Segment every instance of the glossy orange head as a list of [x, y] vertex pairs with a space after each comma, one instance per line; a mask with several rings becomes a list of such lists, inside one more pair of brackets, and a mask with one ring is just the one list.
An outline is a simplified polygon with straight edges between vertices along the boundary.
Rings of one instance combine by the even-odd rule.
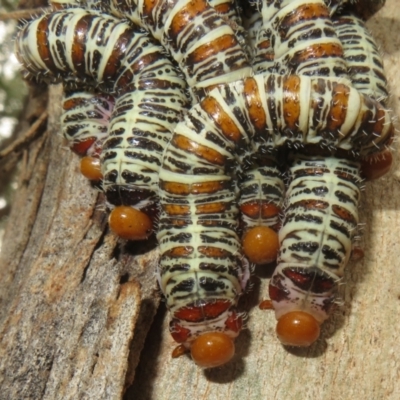
[[194, 340], [191, 347], [191, 354], [192, 358], [197, 365], [202, 368], [213, 368], [224, 364], [231, 360], [235, 353], [235, 347], [233, 339], [224, 333], [220, 332], [209, 332], [201, 335]]
[[83, 176], [85, 176], [87, 179], [95, 181], [99, 181], [103, 178], [101, 170], [100, 159], [96, 157], [86, 156], [81, 159], [80, 168], [80, 170]]
[[244, 234], [242, 242], [244, 255], [245, 254], [250, 262], [257, 264], [265, 264], [276, 260], [279, 249], [279, 245], [278, 234], [270, 228], [265, 226], [257, 226], [250, 229]]
[[308, 347], [317, 340], [320, 334], [320, 324], [311, 314], [301, 311], [292, 311], [279, 318], [276, 328], [276, 332], [279, 339], [283, 345], [304, 347]]
[[149, 237], [153, 228], [151, 219], [143, 212], [129, 206], [118, 206], [113, 209], [109, 216], [109, 225], [112, 231], [113, 231], [119, 236], [124, 239], [131, 240], [143, 240]]
[[170, 331], [172, 336], [175, 341], [181, 344], [173, 351], [172, 356], [177, 357], [185, 353], [184, 349], [191, 352], [192, 357], [195, 363], [202, 368], [211, 368], [219, 366], [228, 362], [233, 356], [235, 352], [234, 338], [238, 336], [242, 328], [243, 324], [242, 315], [236, 311], [231, 302], [224, 300], [214, 300], [209, 302], [202, 302], [201, 305], [195, 304], [186, 306], [179, 309], [174, 312], [174, 317], [170, 323]]

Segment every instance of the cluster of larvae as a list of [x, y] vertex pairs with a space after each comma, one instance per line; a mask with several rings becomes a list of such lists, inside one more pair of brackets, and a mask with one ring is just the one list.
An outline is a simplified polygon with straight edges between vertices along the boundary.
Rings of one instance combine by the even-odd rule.
[[386, 82], [378, 50], [363, 22], [385, 3], [368, 0], [258, 0], [240, 7], [232, 0], [86, 0], [53, 2], [54, 10], [25, 24], [16, 39], [17, 52], [26, 79], [64, 84], [62, 127], [72, 150], [81, 156], [81, 172], [105, 192], [111, 230], [125, 240], [145, 240], [155, 231], [161, 252], [157, 276], [171, 316], [170, 333], [178, 344], [173, 357], [190, 351], [194, 361], [205, 369], [227, 363], [235, 354], [234, 340], [243, 327], [243, 315], [237, 308], [238, 300], [247, 288], [251, 265], [278, 262], [269, 287], [270, 301], [261, 304], [275, 308], [278, 337], [284, 345], [308, 346], [319, 338], [320, 326], [334, 306], [337, 285], [349, 260], [357, 233], [360, 186], [364, 179], [378, 178], [389, 170], [391, 163], [390, 147], [394, 129], [385, 104], [387, 97]]

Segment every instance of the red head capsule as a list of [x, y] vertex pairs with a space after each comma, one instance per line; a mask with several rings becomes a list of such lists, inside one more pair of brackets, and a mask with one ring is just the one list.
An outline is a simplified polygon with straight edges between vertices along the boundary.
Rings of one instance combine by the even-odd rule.
[[385, 151], [378, 154], [374, 154], [368, 157], [361, 162], [361, 174], [366, 180], [370, 180], [377, 179], [381, 177], [390, 171], [392, 165], [393, 159], [390, 149]]

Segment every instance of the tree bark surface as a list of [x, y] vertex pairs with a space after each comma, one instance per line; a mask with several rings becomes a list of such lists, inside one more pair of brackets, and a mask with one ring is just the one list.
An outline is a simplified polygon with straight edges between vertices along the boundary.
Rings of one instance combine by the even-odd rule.
[[[252, 279], [253, 287], [241, 300], [241, 307], [249, 312], [247, 327], [236, 339], [236, 358], [224, 367], [201, 371], [186, 355], [172, 360], [171, 352], [175, 345], [168, 331], [168, 317], [163, 302], [159, 308], [159, 297], [155, 276], [157, 249], [150, 250], [151, 244], [139, 243], [127, 246], [108, 231], [102, 196], [79, 173], [79, 159], [69, 151], [59, 134], [60, 88], [53, 88], [50, 102], [48, 130], [29, 147], [22, 158], [17, 192], [10, 217], [0, 260], [0, 292], [2, 324], [0, 330], [0, 399], [123, 399], [127, 400], [246, 399], [350, 399], [355, 400], [400, 399], [400, 287], [400, 247], [399, 243], [400, 217], [400, 184], [399, 145], [394, 143], [394, 164], [390, 173], [379, 180], [366, 183], [359, 219], [366, 224], [362, 240], [365, 256], [360, 262], [349, 264], [341, 289], [343, 304], [323, 326], [321, 339], [308, 349], [286, 349], [277, 341], [274, 330], [276, 323], [273, 312], [259, 310], [257, 305], [267, 294], [269, 271], [258, 269]], [[367, 24], [380, 47], [391, 91], [390, 107], [396, 120], [399, 114], [400, 14], [397, 0], [387, 0], [386, 5]]]
[[61, 89], [60, 85], [50, 89], [48, 130], [34, 143], [24, 157], [19, 177], [18, 188], [4, 239], [1, 263], [2, 278], [0, 287], [3, 321], [0, 335], [0, 399], [120, 399], [126, 385], [131, 382], [143, 343], [158, 305], [160, 296], [154, 274], [157, 250], [148, 251], [149, 244], [139, 243], [135, 246], [124, 246], [108, 230], [103, 198], [79, 172], [79, 159], [69, 151], [60, 133]]

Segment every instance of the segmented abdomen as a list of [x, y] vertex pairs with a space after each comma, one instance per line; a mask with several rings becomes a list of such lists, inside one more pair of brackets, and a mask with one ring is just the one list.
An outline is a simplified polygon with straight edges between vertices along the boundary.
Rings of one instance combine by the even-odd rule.
[[140, 2], [136, 0], [112, 0], [101, 4], [116, 15], [123, 16], [150, 31], [155, 38], [167, 49], [178, 64], [185, 75], [187, 83], [200, 100], [208, 90], [216, 85], [234, 81], [251, 75], [252, 71], [233, 29], [225, 23], [224, 19], [219, 16], [217, 11], [204, 0], [198, 0], [194, 2], [190, 0], [166, 2], [162, 1], [148, 2]]
[[47, 15], [33, 21], [23, 28], [18, 39], [18, 45], [21, 62], [30, 73], [46, 77], [50, 74], [89, 85], [98, 86], [102, 91], [116, 95], [116, 102], [111, 118], [107, 138], [104, 143], [101, 156], [103, 177], [103, 186], [109, 202], [113, 205], [135, 205], [139, 208], [144, 208], [154, 201], [158, 185], [158, 172], [164, 147], [188, 102], [186, 95], [186, 84], [170, 61], [164, 54], [163, 48], [157, 45], [144, 33], [136, 31], [127, 23], [118, 21], [108, 15], [80, 9], [68, 9]]
[[[221, 331], [232, 337], [238, 336], [241, 326], [241, 320], [235, 310], [238, 298], [246, 285], [249, 275], [248, 265], [241, 257], [239, 239], [237, 235], [237, 200], [236, 185], [233, 177], [236, 167], [233, 162], [235, 147], [240, 144], [246, 145], [247, 138], [244, 132], [240, 132], [232, 122], [227, 120], [226, 131], [221, 132], [216, 126], [213, 120], [204, 115], [204, 107], [209, 111], [218, 109], [219, 105], [214, 98], [208, 97], [194, 107], [182, 123], [178, 124], [174, 135], [164, 155], [162, 167], [160, 171], [160, 199], [161, 207], [158, 237], [161, 255], [159, 266], [160, 286], [167, 299], [167, 304], [172, 313], [171, 332], [175, 340], [187, 345], [200, 334], [209, 331]], [[198, 317], [194, 320], [186, 316], [183, 310], [198, 309]]]
[[139, 63], [143, 77], [138, 80], [134, 91], [126, 93], [118, 97], [110, 123], [108, 137], [104, 144], [101, 157], [104, 179], [103, 184], [109, 201], [115, 205], [135, 205], [145, 199], [145, 203], [139, 203], [136, 207], [141, 208], [146, 206], [147, 199], [154, 202], [154, 196], [158, 190], [158, 173], [164, 149], [173, 131], [187, 105], [187, 100], [184, 90], [185, 86], [183, 81], [175, 72], [170, 62], [164, 58], [155, 57], [145, 67], [143, 60]]
[[285, 1], [281, 2], [268, 2], [259, 0], [263, 20], [263, 46], [258, 46], [258, 50], [267, 55], [265, 46], [271, 46], [270, 54], [274, 56], [273, 66], [268, 69], [283, 74], [294, 73], [302, 75], [315, 76], [346, 76], [346, 70], [341, 43], [337, 37], [330, 18], [329, 10], [322, 0]]
[[[248, 147], [251, 139], [257, 134], [273, 147], [296, 142], [302, 145], [314, 143], [320, 146], [322, 141], [330, 148], [351, 150], [366, 126], [359, 123], [367, 118], [373, 127], [377, 122], [369, 119], [373, 115], [380, 114], [390, 122], [390, 118], [380, 105], [347, 86], [336, 82], [305, 77], [269, 75], [265, 77], [257, 76], [217, 88], [189, 111], [182, 122], [177, 125], [172, 139], [164, 155], [160, 176], [161, 217], [158, 237], [161, 252], [160, 271], [162, 290], [167, 293], [169, 306], [188, 307], [194, 299], [204, 298], [205, 292], [199, 297], [196, 292], [199, 286], [196, 282], [181, 284], [190, 273], [194, 276], [201, 276], [199, 271], [221, 268], [221, 277], [227, 274], [244, 282], [243, 276], [247, 275], [246, 266], [241, 263], [239, 255], [240, 244], [236, 232], [237, 227], [236, 220], [235, 166]], [[347, 92], [346, 98], [358, 103], [360, 107], [345, 108], [342, 101], [340, 107], [341, 111], [336, 118], [337, 96]], [[229, 287], [222, 279], [215, 282], [215, 289], [209, 295], [218, 299], [220, 288], [225, 295]], [[390, 137], [391, 127], [379, 124], [385, 131], [381, 132], [383, 144]], [[168, 273], [183, 266], [182, 279], [177, 279]], [[292, 111], [299, 106], [298, 114], [292, 113], [290, 119], [285, 118], [288, 106]], [[366, 142], [355, 151], [364, 152], [372, 147]], [[285, 100], [290, 95], [291, 100], [297, 97], [303, 101], [294, 101], [295, 106]], [[288, 125], [296, 130], [296, 134], [289, 132]], [[186, 261], [177, 263], [179, 256]], [[237, 296], [231, 299], [234, 305], [237, 300]], [[371, 141], [374, 136], [370, 134], [367, 139]]]
[[344, 56], [348, 69], [349, 76], [354, 87], [361, 92], [379, 101], [384, 105], [388, 98], [387, 83], [383, 68], [383, 63], [374, 40], [367, 30], [363, 21], [351, 14], [346, 16], [341, 16], [334, 20], [334, 25], [339, 38], [342, 43], [344, 51]]
[[[242, 229], [246, 230], [256, 226], [266, 226], [271, 228], [277, 232], [280, 227], [280, 214], [283, 206], [284, 186], [281, 171], [276, 167], [277, 163], [275, 158], [271, 158], [271, 165], [266, 165], [244, 172], [239, 180], [240, 195], [239, 204], [242, 222]], [[267, 154], [264, 158], [268, 160]]]
[[[319, 324], [327, 318], [335, 297], [337, 285], [350, 256], [353, 237], [357, 233], [359, 192], [358, 184], [361, 180], [360, 173], [360, 162], [345, 160], [350, 156], [356, 160], [367, 153], [353, 153], [361, 141], [361, 137], [356, 141], [352, 141], [353, 147], [348, 154], [337, 152], [334, 158], [327, 152], [313, 148], [311, 152], [305, 152], [293, 156], [295, 164], [289, 169], [291, 182], [287, 192], [287, 203], [283, 225], [279, 235], [281, 247], [277, 267], [271, 279], [269, 290], [278, 322], [277, 331], [282, 343], [292, 345], [309, 345], [319, 336]], [[357, 90], [374, 98], [378, 92], [385, 98], [385, 80], [380, 60], [373, 42], [367, 33], [361, 21], [353, 17], [336, 17], [335, 29], [343, 45], [343, 58], [346, 62], [352, 83]], [[353, 104], [339, 95], [336, 103], [345, 109]], [[362, 51], [372, 51], [369, 55], [359, 54], [365, 40], [370, 40]], [[388, 135], [388, 140], [379, 149], [385, 151], [390, 144], [392, 135]], [[362, 133], [371, 140], [375, 133], [362, 129]], [[294, 324], [303, 325], [295, 335]], [[373, 71], [373, 65], [380, 66], [378, 72]], [[375, 121], [379, 121], [380, 117], [376, 114]], [[302, 335], [300, 329], [308, 333]]]
[[64, 136], [70, 144], [72, 150], [82, 156], [88, 155], [91, 156], [99, 156], [105, 139], [107, 138], [109, 121], [114, 107], [115, 101], [112, 96], [103, 94], [93, 90], [76, 89], [74, 90], [65, 90], [63, 98], [63, 112], [61, 118], [61, 124]]
[[277, 320], [284, 314], [296, 310], [304, 310], [310, 313], [320, 322], [326, 319], [334, 298], [334, 288], [337, 281], [342, 275], [350, 256], [352, 238], [356, 231], [358, 220], [358, 207], [360, 196], [359, 185], [361, 181], [358, 162], [330, 157], [308, 156], [296, 155], [290, 171], [291, 182], [287, 190], [287, 206], [282, 228], [279, 234], [281, 245], [278, 263], [270, 284], [270, 295], [274, 303]]
[[[279, 2], [260, 1], [261, 9], [260, 15], [257, 11], [249, 22], [256, 25], [250, 29], [250, 41], [254, 48], [252, 64], [257, 72], [269, 72], [276, 71], [282, 74], [295, 73], [301, 75], [336, 77], [344, 76], [346, 71], [341, 44], [335, 33], [329, 14], [329, 10], [322, 0], [313, 1]], [[252, 188], [253, 198], [248, 198], [248, 204], [257, 202], [257, 194], [261, 192], [262, 185], [267, 185], [274, 190], [271, 194], [271, 199], [264, 197], [264, 203], [270, 202], [275, 210], [274, 218], [262, 221], [260, 209], [256, 220], [251, 219], [246, 216], [244, 204], [241, 208], [245, 215], [244, 222], [245, 227], [259, 225], [278, 227], [279, 214], [283, 201], [283, 185], [276, 167], [277, 155], [265, 150], [264, 138], [257, 135], [253, 138], [255, 151], [251, 159], [259, 159], [261, 166], [264, 159], [272, 166], [267, 174], [271, 178], [263, 184], [263, 179], [266, 175], [255, 170], [250, 173], [258, 176], [258, 186], [254, 178], [245, 180], [242, 192], [247, 194]], [[294, 102], [291, 107], [286, 106], [286, 115], [290, 118], [296, 118], [296, 113]], [[292, 121], [291, 134], [295, 135], [300, 121]], [[293, 143], [295, 149], [305, 143]], [[294, 86], [289, 89], [294, 91]]]

